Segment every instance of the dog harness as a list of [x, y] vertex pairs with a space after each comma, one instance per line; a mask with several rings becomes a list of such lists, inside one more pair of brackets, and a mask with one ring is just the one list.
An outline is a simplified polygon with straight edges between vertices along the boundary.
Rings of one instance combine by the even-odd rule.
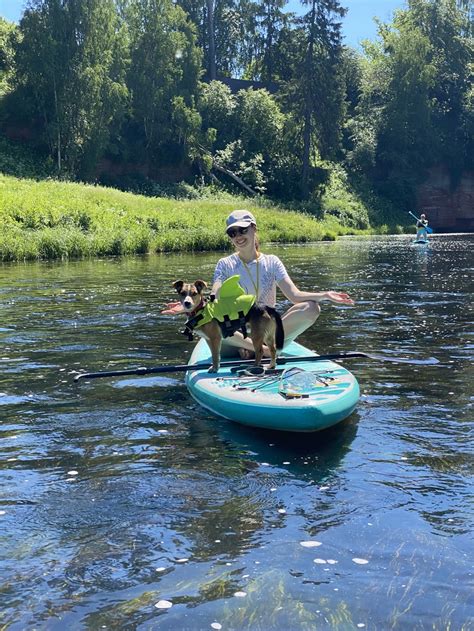
[[214, 319], [218, 322], [224, 338], [232, 336], [236, 331], [240, 330], [245, 338], [247, 337], [246, 325], [249, 319], [249, 313], [256, 300], [255, 296], [250, 294], [246, 294], [244, 290], [239, 283], [240, 275], [234, 275], [225, 280], [220, 288], [219, 299], [212, 302], [207, 302], [202, 308], [198, 307], [191, 315], [185, 324], [185, 329], [181, 332], [189, 337], [190, 342], [193, 338], [193, 331]]

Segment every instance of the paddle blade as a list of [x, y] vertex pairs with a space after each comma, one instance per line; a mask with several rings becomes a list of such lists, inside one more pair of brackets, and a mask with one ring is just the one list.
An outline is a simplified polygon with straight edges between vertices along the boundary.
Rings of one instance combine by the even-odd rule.
[[289, 358], [281, 357], [277, 358], [277, 363], [281, 364], [304, 360], [305, 361], [319, 361], [330, 360], [339, 361], [347, 359], [360, 358], [368, 358], [376, 361], [380, 361], [396, 363], [404, 363], [416, 365], [434, 365], [439, 363], [439, 360], [433, 357], [421, 359], [416, 359], [405, 357], [394, 357], [386, 355], [379, 355], [370, 353], [355, 351], [347, 351], [338, 353], [323, 355], [318, 355], [306, 357]]
[[[190, 369], [187, 364], [185, 365], [176, 365], [152, 367], [149, 368], [145, 367], [141, 367], [134, 369], [95, 372], [85, 373], [81, 373], [75, 376], [74, 382], [77, 382], [82, 379], [86, 380], [89, 379], [95, 379], [108, 377], [137, 375], [141, 376], [151, 374], [157, 374], [173, 372], [185, 372]], [[202, 368], [209, 368], [212, 364], [202, 365]]]
[[423, 359], [417, 359], [402, 357], [397, 357], [383, 356], [371, 354], [366, 353], [365, 356], [371, 359], [378, 361], [383, 361], [395, 363], [403, 363], [417, 365], [435, 365], [440, 363], [438, 359], [431, 357]]

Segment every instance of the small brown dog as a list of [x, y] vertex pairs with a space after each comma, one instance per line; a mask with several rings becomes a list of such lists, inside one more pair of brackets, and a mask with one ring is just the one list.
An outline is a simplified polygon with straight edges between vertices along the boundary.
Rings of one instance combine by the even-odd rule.
[[182, 279], [173, 283], [185, 312], [188, 316], [184, 331], [191, 340], [193, 332], [205, 338], [210, 348], [212, 357], [212, 367], [208, 372], [217, 372], [219, 368], [222, 339], [232, 335], [239, 329], [245, 337], [250, 336], [255, 350], [255, 365], [259, 366], [263, 356], [263, 345], [266, 344], [270, 350], [271, 358], [270, 368], [275, 368], [276, 364], [277, 350], [282, 350], [284, 342], [284, 332], [281, 317], [273, 307], [259, 307], [253, 304], [245, 315], [231, 321], [225, 316], [223, 322], [206, 312], [207, 301], [203, 293], [208, 284], [202, 280], [197, 280], [193, 283], [185, 283]]

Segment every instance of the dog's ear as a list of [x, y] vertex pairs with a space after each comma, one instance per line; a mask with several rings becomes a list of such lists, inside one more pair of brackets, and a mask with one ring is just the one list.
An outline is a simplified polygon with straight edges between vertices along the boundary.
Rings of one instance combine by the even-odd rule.
[[184, 284], [184, 281], [180, 280], [176, 280], [172, 285], [176, 290], [179, 294], [182, 289]]
[[205, 281], [201, 280], [196, 280], [194, 283], [195, 286], [199, 293], [200, 293], [204, 290], [203, 289], [207, 288], [207, 284]]

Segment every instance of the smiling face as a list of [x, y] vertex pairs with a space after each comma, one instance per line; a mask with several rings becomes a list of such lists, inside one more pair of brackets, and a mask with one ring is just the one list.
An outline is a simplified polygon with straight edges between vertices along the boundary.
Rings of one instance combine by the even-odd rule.
[[247, 227], [240, 227], [230, 228], [227, 230], [227, 234], [231, 240], [234, 246], [238, 250], [242, 250], [247, 249], [251, 247], [253, 248], [255, 244], [255, 234], [256, 228], [252, 223]]

